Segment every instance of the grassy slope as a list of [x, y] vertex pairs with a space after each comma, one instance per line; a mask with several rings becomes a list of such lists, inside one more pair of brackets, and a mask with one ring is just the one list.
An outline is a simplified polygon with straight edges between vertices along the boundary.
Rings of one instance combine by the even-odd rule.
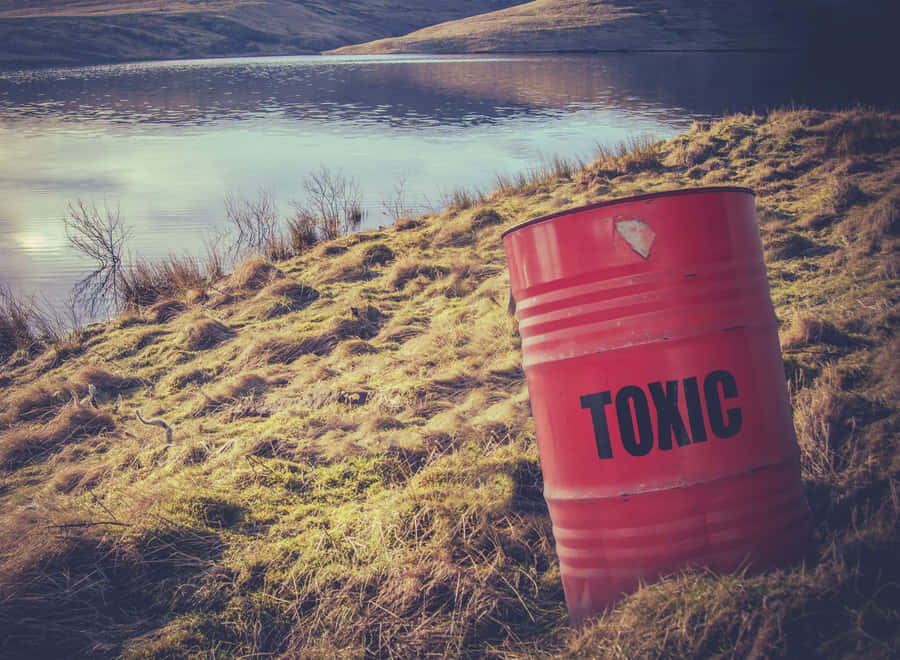
[[444, 52], [503, 52], [731, 50], [803, 49], [821, 42], [831, 49], [864, 33], [866, 42], [855, 45], [856, 50], [886, 36], [881, 33], [888, 9], [876, 0], [864, 0], [854, 6], [843, 6], [823, 0], [762, 0], [750, 3], [739, 0], [644, 0], [638, 3], [628, 0], [536, 0], [513, 7], [427, 27], [404, 36], [344, 47], [333, 52], [339, 53]]
[[444, 0], [424, 6], [411, 0], [384, 0], [377, 2], [358, 0], [296, 2], [292, 0], [182, 0], [176, 2], [148, 2], [144, 0], [90, 0], [76, 3], [50, 0], [29, 3], [0, 0], [0, 64], [90, 63], [110, 61], [241, 55], [317, 53], [328, 48], [399, 34], [439, 21], [445, 21], [514, 4], [514, 0], [473, 0], [463, 3]]
[[[665, 143], [602, 156], [584, 170], [560, 166], [505, 185], [471, 206], [466, 194], [440, 213], [328, 243], [274, 267], [256, 258], [210, 289], [96, 326], [39, 356], [17, 355], [0, 369], [0, 655], [183, 657], [202, 652], [224, 658], [270, 653], [287, 657], [468, 655], [618, 657], [706, 657], [717, 654], [760, 657], [896, 657], [900, 650], [898, 398], [898, 232], [900, 228], [900, 117], [858, 110], [838, 114], [804, 111], [729, 117]], [[577, 204], [641, 192], [724, 182], [756, 188], [760, 222], [783, 344], [814, 527], [814, 546], [804, 565], [755, 576], [686, 573], [643, 588], [579, 633], [568, 628], [549, 521], [542, 501], [540, 472], [514, 321], [507, 311], [508, 282], [499, 233], [515, 222]], [[99, 409], [66, 407], [52, 392], [67, 386], [84, 395], [90, 383], [98, 389]], [[163, 417], [175, 430], [170, 445], [162, 429], [137, 423], [136, 410]]]

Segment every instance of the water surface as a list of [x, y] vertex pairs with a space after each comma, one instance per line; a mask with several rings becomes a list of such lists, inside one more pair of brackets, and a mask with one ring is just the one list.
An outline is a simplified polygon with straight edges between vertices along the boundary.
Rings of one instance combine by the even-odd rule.
[[497, 176], [526, 171], [556, 157], [590, 159], [598, 145], [611, 146], [636, 134], [666, 138], [686, 129], [694, 119], [794, 103], [847, 105], [857, 91], [836, 89], [833, 78], [813, 75], [792, 56], [749, 54], [615, 55], [593, 56], [439, 57], [421, 56], [353, 56], [259, 58], [166, 62], [0, 73], [0, 280], [24, 294], [39, 293], [57, 305], [87, 266], [67, 245], [62, 220], [68, 203], [79, 199], [118, 210], [133, 232], [131, 247], [136, 258], [151, 259], [173, 253], [202, 252], [204, 239], [223, 227], [226, 194], [254, 198], [262, 188], [275, 200], [282, 216], [291, 214], [293, 200], [302, 201], [304, 176], [324, 165], [360, 182], [368, 228], [391, 222], [382, 207], [399, 181], [405, 181], [406, 202], [420, 212], [439, 205], [456, 188], [490, 190]]

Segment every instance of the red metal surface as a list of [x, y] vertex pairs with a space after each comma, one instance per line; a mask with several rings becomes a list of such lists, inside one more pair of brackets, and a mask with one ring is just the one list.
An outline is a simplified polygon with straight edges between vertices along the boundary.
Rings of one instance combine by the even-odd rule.
[[644, 582], [692, 564], [727, 572], [747, 565], [757, 569], [783, 565], [803, 555], [808, 535], [807, 506], [801, 489], [799, 462], [774, 315], [766, 277], [752, 191], [740, 188], [700, 188], [619, 200], [547, 216], [509, 229], [504, 236], [544, 479], [544, 494], [550, 510], [570, 618], [576, 625]]

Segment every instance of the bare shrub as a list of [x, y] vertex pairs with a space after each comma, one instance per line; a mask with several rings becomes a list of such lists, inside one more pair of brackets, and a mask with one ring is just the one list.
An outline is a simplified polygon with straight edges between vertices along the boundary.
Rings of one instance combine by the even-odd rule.
[[204, 263], [206, 276], [210, 282], [216, 281], [225, 275], [227, 269], [226, 256], [224, 249], [213, 239], [208, 236], [204, 238], [205, 256]]
[[484, 201], [484, 195], [477, 191], [469, 191], [462, 188], [457, 188], [449, 192], [442, 194], [441, 199], [442, 205], [454, 211], [460, 211], [468, 209], [480, 202]]
[[19, 350], [27, 350], [36, 342], [31, 326], [34, 316], [34, 307], [30, 303], [24, 302], [16, 296], [8, 286], [0, 286], [0, 363]]
[[289, 227], [296, 227], [291, 233], [292, 237], [297, 236], [301, 245], [312, 234], [318, 240], [331, 240], [348, 234], [358, 229], [362, 222], [363, 216], [360, 186], [354, 178], [345, 177], [341, 171], [332, 171], [323, 165], [316, 171], [307, 176], [303, 184], [306, 194], [305, 202], [294, 202], [295, 216], [289, 223]]
[[295, 216], [287, 220], [288, 234], [291, 246], [295, 253], [300, 253], [312, 246], [318, 241], [315, 218], [310, 215], [298, 211]]
[[93, 263], [93, 270], [76, 284], [73, 290], [74, 296], [92, 317], [99, 311], [118, 311], [124, 301], [122, 276], [124, 269], [123, 253], [131, 234], [130, 228], [124, 223], [118, 207], [113, 209], [105, 204], [102, 211], [94, 204], [79, 199], [67, 205], [67, 213], [64, 219], [65, 231], [69, 244]]
[[292, 236], [280, 230], [270, 237], [261, 253], [267, 258], [273, 261], [284, 261], [294, 256], [303, 250], [295, 249]]
[[234, 258], [249, 253], [264, 253], [267, 247], [271, 245], [278, 232], [278, 213], [273, 197], [267, 190], [260, 188], [255, 199], [240, 197], [233, 193], [227, 194], [224, 201], [226, 217], [234, 232], [229, 251]]
[[390, 218], [394, 222], [409, 217], [412, 213], [412, 208], [407, 199], [406, 192], [407, 177], [401, 177], [398, 181], [394, 183], [391, 196], [381, 202], [382, 213]]

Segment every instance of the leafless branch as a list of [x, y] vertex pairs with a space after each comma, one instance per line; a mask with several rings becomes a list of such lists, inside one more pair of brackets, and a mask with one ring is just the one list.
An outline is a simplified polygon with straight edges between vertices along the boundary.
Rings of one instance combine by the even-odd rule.
[[99, 310], [110, 311], [119, 310], [122, 302], [121, 277], [124, 268], [123, 253], [132, 231], [125, 225], [118, 207], [114, 209], [105, 204], [102, 211], [94, 204], [79, 199], [67, 205], [67, 214], [64, 218], [65, 230], [69, 244], [93, 262], [93, 270], [78, 282], [73, 289], [74, 297], [92, 317]]
[[230, 252], [232, 257], [236, 258], [246, 253], [263, 253], [276, 235], [278, 228], [278, 218], [277, 209], [271, 193], [260, 187], [255, 199], [240, 197], [231, 192], [225, 196], [225, 209], [226, 217], [234, 231]]
[[329, 240], [346, 235], [358, 229], [363, 219], [361, 192], [358, 182], [353, 178], [345, 177], [341, 171], [332, 171], [323, 165], [316, 171], [308, 175], [304, 181], [304, 188], [306, 192], [305, 202], [293, 202], [296, 212], [295, 221], [302, 226], [313, 225], [318, 240]]

